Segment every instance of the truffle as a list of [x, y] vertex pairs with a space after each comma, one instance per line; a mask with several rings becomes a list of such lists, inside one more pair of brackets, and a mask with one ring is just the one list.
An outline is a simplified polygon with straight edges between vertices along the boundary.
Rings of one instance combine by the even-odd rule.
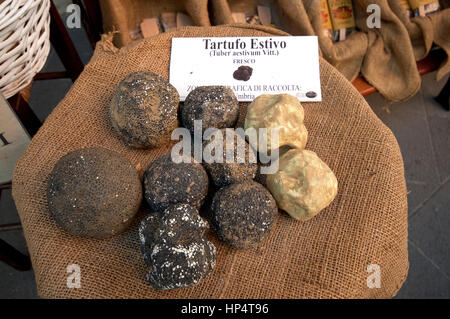
[[232, 184], [221, 189], [216, 193], [213, 199], [212, 208], [213, 215], [212, 219], [212, 223], [220, 239], [237, 249], [249, 249], [254, 247], [268, 236], [278, 215], [278, 211], [275, 201], [269, 192], [260, 184], [253, 181], [248, 181], [238, 184]]
[[238, 134], [232, 129], [227, 128], [215, 133], [219, 135], [220, 141], [216, 140], [215, 135], [208, 141], [204, 143], [204, 156], [206, 153], [212, 157], [207, 163], [204, 158], [203, 165], [216, 186], [221, 187], [233, 183], [242, 182], [246, 180], [252, 180], [255, 176], [257, 169], [256, 155], [253, 149], [245, 140], [245, 138]]
[[215, 246], [205, 238], [204, 233], [208, 228], [208, 223], [202, 219], [196, 209], [186, 204], [178, 204], [169, 207], [162, 213], [152, 213], [143, 220], [139, 228], [139, 235], [141, 243], [141, 249], [147, 268], [147, 280], [152, 287], [163, 290], [180, 288], [194, 285], [211, 273], [215, 265], [217, 252]]
[[[307, 140], [308, 133], [304, 124], [304, 110], [299, 100], [294, 96], [287, 94], [283, 94], [273, 95], [265, 94], [259, 96], [249, 104], [244, 125], [245, 130], [253, 127], [256, 131], [257, 138], [253, 141], [249, 139], [250, 144], [258, 151], [264, 150], [263, 145], [257, 145], [260, 140], [261, 128], [266, 128], [268, 133], [263, 136], [266, 143], [268, 152], [284, 146], [301, 149], [305, 148]], [[273, 142], [271, 129], [278, 129], [278, 143]]]
[[160, 213], [156, 212], [152, 212], [147, 217], [147, 221], [143, 230], [143, 234], [148, 238], [158, 239], [166, 244], [172, 243], [174, 244], [187, 241], [198, 240], [202, 238], [205, 231], [209, 228], [208, 224], [199, 214], [198, 210], [187, 204], [176, 204], [168, 207], [165, 211]]
[[258, 166], [256, 174], [254, 180], [264, 186], [266, 186], [266, 180], [267, 174], [263, 174], [261, 171], [262, 166], [263, 167], [267, 167], [267, 164], [258, 164]]
[[125, 143], [126, 145], [137, 148], [154, 148], [170, 142], [171, 132], [178, 127], [178, 109], [179, 97], [178, 93], [174, 87], [158, 74], [142, 71], [129, 74], [117, 87], [110, 103], [110, 119], [112, 126]]
[[250, 78], [252, 74], [253, 70], [251, 67], [247, 66], [239, 66], [239, 67], [233, 74], [233, 78], [237, 80], [248, 81]]
[[306, 93], [306, 97], [311, 98], [315, 98], [317, 95], [317, 93], [313, 91], [309, 91]]
[[239, 113], [239, 105], [236, 97], [232, 90], [224, 86], [200, 86], [189, 93], [185, 100], [181, 113], [181, 119], [184, 127], [190, 130], [191, 133], [194, 133], [194, 120], [202, 120], [202, 133], [208, 128], [218, 128], [233, 127], [238, 119]]
[[86, 237], [103, 238], [112, 236], [122, 231], [129, 225], [140, 206], [142, 199], [142, 186], [136, 169], [129, 161], [116, 152], [101, 148], [85, 148], [76, 150], [65, 155], [57, 162], [52, 171], [48, 182], [47, 193], [48, 208], [53, 218], [59, 227], [74, 235]]
[[298, 220], [305, 221], [313, 217], [330, 204], [336, 196], [338, 188], [338, 182], [333, 172], [314, 152], [307, 150], [292, 149], [280, 157], [279, 162], [279, 168], [278, 172], [267, 176], [266, 181], [266, 185], [276, 200], [279, 207], [288, 213], [289, 215]]
[[269, 161], [265, 163], [261, 162], [258, 163], [258, 168], [254, 180], [264, 186], [266, 186], [266, 179], [269, 174], [272, 174], [278, 171], [278, 161], [279, 157], [283, 155], [285, 153], [291, 148], [284, 146], [279, 149], [279, 153], [275, 155], [279, 156], [277, 157], [274, 156], [269, 158]]
[[194, 162], [194, 159], [190, 158], [188, 163], [182, 162], [177, 164], [173, 162], [170, 154], [158, 159], [151, 163], [144, 175], [144, 187], [145, 191], [144, 196], [153, 211], [161, 212], [166, 209], [169, 205], [179, 203], [185, 203], [195, 207], [200, 208], [208, 191], [208, 176], [201, 164]]

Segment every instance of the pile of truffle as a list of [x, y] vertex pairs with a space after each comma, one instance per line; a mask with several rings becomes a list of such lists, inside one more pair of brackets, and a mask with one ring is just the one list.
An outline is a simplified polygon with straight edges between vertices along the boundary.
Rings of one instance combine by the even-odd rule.
[[[278, 168], [277, 172], [267, 175], [264, 183], [275, 199], [279, 208], [285, 211], [293, 218], [303, 221], [309, 220], [330, 204], [337, 194], [338, 186], [337, 180], [331, 169], [313, 152], [305, 149], [307, 142], [308, 132], [304, 124], [304, 110], [300, 102], [296, 97], [286, 94], [277, 95], [262, 95], [256, 98], [248, 107], [244, 125], [245, 129], [254, 128], [258, 134], [260, 128], [278, 129], [278, 143], [272, 143], [270, 133], [266, 137], [268, 151], [279, 150]], [[262, 145], [258, 145], [259, 137], [252, 146], [259, 151]]]
[[[62, 157], [55, 165], [48, 182], [47, 195], [48, 207], [55, 222], [63, 229], [74, 235], [98, 238], [105, 238], [118, 234], [126, 229], [141, 206], [143, 197], [151, 210], [142, 221], [139, 230], [142, 254], [147, 268], [147, 281], [155, 289], [173, 289], [194, 285], [211, 273], [216, 263], [217, 249], [205, 235], [210, 223], [220, 239], [236, 249], [252, 249], [267, 238], [278, 216], [277, 205], [297, 219], [305, 220], [315, 215], [332, 201], [337, 191], [337, 181], [330, 169], [312, 152], [304, 150], [308, 133], [303, 124], [303, 108], [296, 98], [288, 95], [260, 96], [249, 105], [244, 128], [280, 127], [280, 145], [270, 144], [270, 135], [266, 136], [270, 148], [283, 146], [294, 147], [279, 158], [279, 171], [267, 177], [267, 188], [253, 180], [257, 174], [258, 166], [255, 160], [259, 145], [252, 145], [233, 130], [239, 115], [239, 104], [234, 94], [229, 88], [221, 86], [198, 87], [187, 96], [179, 114], [179, 97], [175, 88], [157, 74], [142, 71], [130, 74], [118, 85], [110, 103], [109, 116], [111, 126], [116, 134], [127, 146], [137, 148], [153, 148], [168, 144], [173, 130], [179, 126], [179, 122], [193, 134], [196, 120], [202, 120], [203, 129], [214, 128], [211, 139], [202, 144], [203, 153], [209, 150], [215, 160], [197, 163], [190, 154], [182, 154], [181, 161], [173, 161], [170, 155], [164, 156], [151, 163], [144, 173], [143, 187], [136, 168], [125, 158], [118, 153], [101, 148], [87, 148], [76, 150]], [[226, 146], [219, 151], [215, 146], [216, 138], [223, 136]], [[229, 163], [225, 160], [230, 150], [235, 160]], [[244, 154], [238, 151], [238, 144], [246, 146]], [[200, 216], [199, 210], [206, 213], [206, 219]]]

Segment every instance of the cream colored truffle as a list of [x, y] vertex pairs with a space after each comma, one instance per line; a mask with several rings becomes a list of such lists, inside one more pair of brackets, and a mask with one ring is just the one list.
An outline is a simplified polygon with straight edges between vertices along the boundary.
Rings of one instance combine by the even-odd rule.
[[330, 204], [336, 196], [338, 188], [338, 182], [333, 172], [314, 152], [307, 150], [292, 149], [279, 158], [279, 169], [276, 173], [267, 176], [266, 184], [276, 201], [279, 207], [285, 211], [292, 217], [298, 220], [305, 221], [313, 217]]
[[[256, 98], [248, 107], [244, 125], [245, 129], [252, 128], [256, 129], [257, 139], [253, 142], [249, 137], [249, 142], [255, 149], [262, 150], [262, 148], [257, 148], [257, 144], [259, 140], [259, 134], [263, 134], [266, 136], [262, 139], [267, 141], [267, 150], [274, 150], [283, 146], [288, 146], [292, 148], [304, 149], [306, 145], [308, 134], [306, 127], [303, 123], [304, 119], [304, 110], [299, 100], [294, 96], [287, 94], [270, 95], [266, 94]], [[270, 128], [279, 128], [279, 142], [277, 146], [272, 142], [272, 138]], [[259, 131], [260, 128], [267, 128], [267, 135]]]

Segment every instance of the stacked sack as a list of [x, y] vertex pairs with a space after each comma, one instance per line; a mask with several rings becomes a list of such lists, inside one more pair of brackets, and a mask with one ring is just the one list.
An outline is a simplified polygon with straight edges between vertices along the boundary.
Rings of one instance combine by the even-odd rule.
[[[207, 1], [170, 1], [163, 6], [157, 1], [122, 0], [120, 7], [114, 0], [106, 0], [101, 2], [105, 31], [115, 31], [114, 36], [116, 45], [123, 46], [143, 36], [134, 37], [134, 34], [145, 31], [145, 22], [149, 19], [161, 21], [163, 31], [168, 31], [164, 16], [170, 14], [177, 18], [173, 26], [193, 25], [202, 26], [232, 24], [237, 23], [275, 27], [293, 35], [304, 36], [318, 35], [319, 46], [323, 57], [343, 74], [348, 80], [352, 81], [361, 74], [372, 85], [387, 99], [392, 102], [405, 100], [415, 95], [420, 88], [421, 81], [416, 62], [426, 57], [434, 44], [442, 48], [450, 56], [450, 2], [446, 0], [335, 0], [275, 0], [262, 3], [256, 0], [244, 1], [210, 0], [208, 5]], [[437, 81], [450, 72], [450, 59], [446, 59], [439, 67], [437, 74]], [[178, 23], [180, 11], [188, 14], [191, 22], [187, 24]], [[131, 6], [135, 7], [135, 13], [125, 9]], [[155, 15], [148, 18], [147, 14]], [[374, 20], [379, 18], [379, 23]]]

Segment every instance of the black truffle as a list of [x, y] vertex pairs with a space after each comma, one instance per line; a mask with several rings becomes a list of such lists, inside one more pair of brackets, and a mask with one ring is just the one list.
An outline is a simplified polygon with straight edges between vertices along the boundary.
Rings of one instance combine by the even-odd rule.
[[311, 98], [315, 98], [317, 95], [317, 93], [313, 91], [309, 91], [306, 93], [306, 97]]
[[[255, 176], [257, 171], [256, 154], [254, 150], [245, 140], [245, 138], [238, 134], [232, 129], [221, 129], [220, 131], [224, 141], [218, 144], [213, 136], [210, 141], [205, 142], [203, 147], [207, 154], [211, 154], [213, 162], [207, 163], [204, 157], [203, 165], [216, 186], [222, 187], [232, 183], [238, 183], [247, 180], [252, 180]], [[220, 153], [216, 155], [216, 150], [218, 149]], [[228, 161], [227, 158], [227, 152], [229, 152], [228, 157]]]
[[180, 288], [194, 285], [211, 273], [216, 263], [216, 247], [204, 237], [204, 233], [208, 228], [208, 223], [202, 219], [196, 209], [186, 204], [178, 204], [169, 207], [162, 213], [151, 214], [142, 221], [139, 230], [139, 235], [141, 242], [141, 249], [147, 268], [147, 279], [150, 285], [157, 289], [163, 290]]
[[170, 142], [171, 133], [178, 125], [178, 110], [179, 96], [177, 91], [172, 85], [159, 75], [151, 72], [139, 71], [130, 74], [122, 81], [118, 85], [110, 103], [110, 119], [112, 126], [125, 143], [129, 146], [139, 148], [154, 148]]
[[[204, 232], [209, 228], [208, 224], [199, 214], [198, 210], [187, 204], [176, 204], [168, 207], [165, 211], [160, 213], [156, 212], [150, 213], [146, 218], [147, 220], [142, 231], [146, 238], [153, 238], [153, 241], [157, 239], [165, 244], [176, 244], [182, 242], [200, 240], [203, 236]], [[142, 237], [140, 241], [144, 241]]]
[[190, 130], [192, 134], [194, 131], [194, 120], [202, 120], [202, 127], [204, 132], [208, 128], [218, 128], [233, 127], [238, 119], [239, 113], [239, 105], [236, 97], [232, 90], [224, 86], [200, 86], [189, 93], [185, 100], [181, 113], [181, 119], [184, 127]]
[[256, 174], [254, 180], [259, 183], [265, 187], [266, 186], [266, 182], [267, 174], [262, 174], [261, 171], [261, 167], [267, 165], [259, 164], [258, 165], [258, 166]]
[[252, 74], [253, 70], [250, 66], [239, 66], [239, 68], [233, 72], [233, 78], [237, 80], [248, 81], [250, 78]]
[[145, 172], [144, 180], [145, 198], [153, 211], [161, 212], [171, 205], [178, 203], [185, 203], [195, 207], [200, 208], [208, 191], [208, 176], [201, 164], [194, 163], [194, 159], [190, 159], [190, 163], [183, 162], [178, 164], [173, 162], [170, 154], [153, 161]]
[[130, 162], [119, 154], [115, 152], [101, 148], [85, 148], [76, 150], [65, 155], [55, 165], [50, 175], [47, 190], [48, 207], [55, 222], [63, 229], [74, 235], [99, 238], [109, 237], [122, 231], [129, 225], [140, 206], [142, 199], [142, 186], [136, 169]]
[[254, 247], [268, 236], [278, 215], [276, 203], [269, 191], [260, 184], [253, 181], [249, 181], [237, 184], [232, 184], [221, 189], [216, 193], [213, 199], [212, 208], [213, 214], [212, 223], [220, 239], [237, 249], [249, 249]]

